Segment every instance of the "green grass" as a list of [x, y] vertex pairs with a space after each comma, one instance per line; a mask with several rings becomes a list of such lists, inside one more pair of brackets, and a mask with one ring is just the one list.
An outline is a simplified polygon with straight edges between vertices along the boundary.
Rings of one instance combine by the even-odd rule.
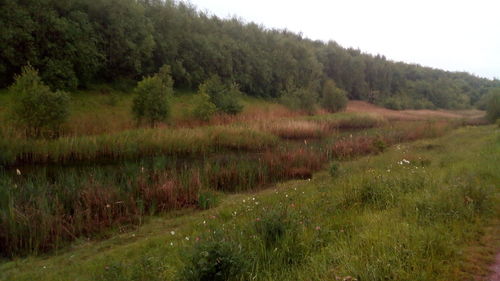
[[[206, 261], [215, 256], [221, 258], [214, 260], [237, 273], [235, 280], [335, 280], [349, 276], [362, 280], [466, 280], [471, 277], [464, 269], [473, 262], [467, 259], [467, 249], [481, 238], [486, 227], [499, 213], [500, 199], [498, 185], [500, 181], [500, 136], [493, 126], [460, 128], [441, 138], [395, 145], [382, 154], [368, 156], [350, 161], [338, 162], [334, 178], [326, 171], [315, 174], [312, 180], [301, 180], [285, 182], [262, 192], [228, 195], [222, 198], [218, 207], [200, 213], [188, 209], [149, 219], [139, 227], [122, 233], [117, 228], [110, 239], [93, 241], [79, 240], [70, 247], [48, 256], [20, 258], [0, 264], [0, 280], [178, 280], [188, 276], [208, 276], [213, 268]], [[204, 275], [197, 271], [200, 267], [190, 265], [202, 262]]]

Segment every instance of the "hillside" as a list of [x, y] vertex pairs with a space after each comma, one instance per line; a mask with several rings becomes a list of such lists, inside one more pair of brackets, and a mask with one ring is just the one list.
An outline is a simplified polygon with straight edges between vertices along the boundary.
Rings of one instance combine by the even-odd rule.
[[28, 63], [39, 70], [44, 81], [54, 89], [73, 91], [78, 88], [85, 88], [97, 83], [109, 83], [129, 85], [145, 76], [155, 73], [162, 65], [170, 65], [176, 87], [195, 89], [212, 75], [218, 75], [224, 81], [237, 83], [242, 91], [249, 96], [275, 98], [295, 89], [307, 89], [312, 93], [320, 93], [326, 80], [332, 80], [339, 87], [346, 91], [350, 99], [363, 100], [395, 109], [414, 108], [445, 108], [462, 109], [474, 106], [488, 90], [499, 85], [499, 81], [480, 78], [466, 73], [450, 72], [388, 60], [382, 55], [371, 55], [358, 50], [344, 48], [333, 42], [313, 41], [285, 30], [271, 30], [253, 23], [245, 23], [237, 19], [221, 19], [207, 14], [184, 2], [153, 0], [71, 0], [65, 1], [41, 0], [15, 1], [9, 0], [0, 2], [0, 88], [11, 84], [15, 75]]

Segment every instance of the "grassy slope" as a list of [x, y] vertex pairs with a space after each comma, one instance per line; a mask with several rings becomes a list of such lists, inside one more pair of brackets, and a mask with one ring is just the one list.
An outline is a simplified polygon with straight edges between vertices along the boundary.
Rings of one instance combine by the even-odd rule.
[[[312, 181], [293, 181], [280, 184], [274, 188], [254, 194], [227, 195], [219, 207], [205, 212], [194, 212], [190, 210], [151, 219], [139, 228], [103, 241], [78, 242], [70, 249], [51, 256], [26, 258], [0, 264], [1, 280], [91, 280], [105, 276], [112, 270], [116, 278], [103, 280], [141, 280], [137, 272], [153, 273], [159, 280], [171, 280], [183, 266], [185, 255], [194, 245], [211, 238], [208, 232], [222, 231], [225, 237], [240, 244], [244, 252], [257, 258], [258, 262], [253, 262], [248, 274], [259, 280], [334, 280], [338, 276], [353, 276], [363, 280], [468, 280], [463, 268], [470, 268], [474, 261], [463, 264], [467, 259], [468, 245], [475, 244], [494, 215], [499, 215], [499, 203], [500, 137], [493, 127], [461, 128], [440, 139], [420, 141], [412, 144], [397, 145], [382, 155], [364, 157], [358, 160], [341, 163], [339, 175], [334, 179], [326, 172], [317, 173]], [[283, 251], [266, 250], [254, 227], [257, 218], [265, 218], [269, 210], [284, 209], [298, 219], [294, 230], [302, 247], [296, 248], [297, 262], [292, 265], [280, 262], [274, 253]], [[412, 164], [397, 164], [405, 158]], [[280, 245], [293, 249], [294, 245]], [[201, 237], [201, 241], [195, 243], [196, 237]], [[498, 224], [491, 229], [498, 231]]]

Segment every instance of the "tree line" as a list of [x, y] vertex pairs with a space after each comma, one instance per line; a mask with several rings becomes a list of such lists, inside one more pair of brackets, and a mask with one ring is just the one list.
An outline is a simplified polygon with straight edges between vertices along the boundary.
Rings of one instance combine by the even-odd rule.
[[382, 56], [366, 54], [356, 49], [344, 48], [334, 42], [313, 41], [286, 30], [269, 29], [254, 23], [247, 23], [237, 18], [222, 19], [198, 10], [190, 4], [167, 0], [0, 0], [0, 88], [10, 85], [23, 66], [29, 64], [39, 70], [42, 79], [53, 91], [85, 88], [94, 83], [128, 80], [138, 81], [159, 71], [162, 66], [169, 65], [175, 87], [198, 89], [200, 85], [216, 76], [225, 85], [237, 85], [239, 90], [249, 95], [258, 97], [287, 99], [287, 96], [320, 95], [325, 87], [331, 87], [331, 82], [346, 92], [350, 99], [365, 100], [395, 109], [412, 108], [467, 108], [475, 104], [492, 88], [500, 86], [500, 81], [481, 78], [462, 72], [450, 72], [417, 65], [391, 61]]

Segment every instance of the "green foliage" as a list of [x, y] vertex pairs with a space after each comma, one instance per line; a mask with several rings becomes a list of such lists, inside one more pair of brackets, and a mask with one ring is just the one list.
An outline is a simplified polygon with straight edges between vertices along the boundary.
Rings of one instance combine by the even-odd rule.
[[189, 260], [185, 267], [181, 272], [178, 280], [187, 281], [215, 281], [240, 280], [241, 276], [245, 273], [249, 265], [248, 260], [241, 248], [233, 242], [224, 240], [219, 238], [213, 238], [209, 240], [203, 240], [196, 244], [190, 255]]
[[203, 92], [196, 95], [196, 98], [194, 102], [194, 106], [192, 110], [192, 115], [196, 118], [203, 121], [209, 121], [214, 114], [216, 113], [217, 109], [216, 105], [212, 103], [209, 95]]
[[303, 111], [311, 115], [315, 114], [317, 107], [317, 100], [318, 98], [316, 93], [312, 91], [307, 88], [298, 88], [296, 89], [290, 90], [283, 92], [280, 101], [286, 106], [291, 109]]
[[136, 97], [134, 98], [132, 110], [136, 118], [139, 122], [145, 120], [152, 128], [156, 123], [164, 121], [169, 117], [170, 111], [170, 99], [173, 94], [173, 88], [172, 90], [173, 81], [169, 74], [170, 67], [166, 66], [161, 69], [159, 73], [151, 77], [147, 77], [140, 81], [134, 91]]
[[12, 111], [12, 117], [26, 132], [28, 136], [38, 137], [42, 136], [49, 137], [53, 137], [58, 136], [62, 124], [67, 120], [69, 113], [68, 104], [69, 106], [69, 95], [60, 91], [52, 92], [49, 87], [44, 84], [38, 75], [38, 71], [34, 69], [30, 64], [22, 68], [21, 75], [15, 77], [15, 81], [9, 90], [16, 94]]
[[281, 241], [288, 232], [294, 231], [292, 223], [289, 216], [286, 211], [273, 209], [265, 213], [262, 218], [255, 222], [255, 229], [262, 239], [267, 248], [275, 247], [278, 242]]
[[94, 280], [101, 281], [159, 281], [164, 280], [163, 271], [165, 270], [163, 261], [159, 258], [145, 255], [134, 261], [134, 262], [130, 267], [120, 262], [113, 262], [105, 267], [103, 271], [96, 274], [95, 273]]
[[[373, 56], [351, 48], [344, 48], [333, 42], [324, 43], [308, 39], [288, 31], [270, 30], [258, 25], [234, 19], [224, 19], [208, 16], [191, 5], [176, 1], [140, 0], [69, 0], [65, 1], [41, 0], [17, 1], [7, 0], [0, 7], [0, 87], [11, 84], [15, 73], [29, 62], [40, 70], [40, 75], [52, 89], [73, 89], [86, 86], [93, 81], [131, 79], [150, 75], [164, 64], [172, 65], [171, 74], [178, 87], [195, 88], [214, 75], [221, 76], [223, 81], [234, 81], [245, 94], [258, 97], [279, 98], [282, 92], [292, 88], [312, 88], [315, 92], [321, 79], [330, 79], [351, 98], [386, 104], [392, 108], [466, 108], [480, 100], [489, 88], [498, 87], [500, 82], [479, 78], [466, 73], [448, 72], [420, 66], [393, 62], [380, 55]], [[212, 101], [220, 110], [232, 114], [240, 110], [234, 99], [224, 95], [224, 101], [218, 102]]]
[[203, 210], [206, 210], [214, 207], [217, 206], [219, 200], [218, 196], [215, 192], [211, 191], [203, 191], [205, 192], [200, 192], [198, 196], [198, 207]]
[[381, 135], [377, 135], [374, 139], [373, 141], [373, 145], [379, 152], [383, 152], [388, 146], [386, 142], [382, 136]]
[[340, 163], [335, 161], [330, 164], [329, 173], [334, 178], [338, 176], [340, 172]]
[[486, 108], [487, 116], [488, 120], [493, 123], [500, 118], [500, 88], [497, 88], [493, 90], [490, 90], [490, 92], [488, 95]]
[[345, 91], [336, 87], [335, 82], [329, 79], [323, 85], [321, 106], [331, 112], [337, 112], [342, 110], [346, 107], [348, 100]]
[[254, 224], [255, 230], [262, 243], [262, 251], [258, 252], [261, 264], [287, 266], [298, 264], [303, 261], [309, 247], [302, 239], [304, 239], [302, 230], [299, 226], [299, 222], [296, 215], [293, 211], [280, 207], [274, 207], [270, 209], [264, 210]]
[[[210, 97], [210, 102], [216, 106], [217, 110], [229, 114], [234, 115], [239, 113], [243, 110], [243, 106], [239, 103], [238, 99], [241, 95], [237, 85], [233, 83], [231, 84], [227, 84], [222, 82], [219, 76], [214, 75], [199, 86], [199, 92], [201, 95], [205, 94]], [[206, 105], [209, 107], [211, 105]]]

